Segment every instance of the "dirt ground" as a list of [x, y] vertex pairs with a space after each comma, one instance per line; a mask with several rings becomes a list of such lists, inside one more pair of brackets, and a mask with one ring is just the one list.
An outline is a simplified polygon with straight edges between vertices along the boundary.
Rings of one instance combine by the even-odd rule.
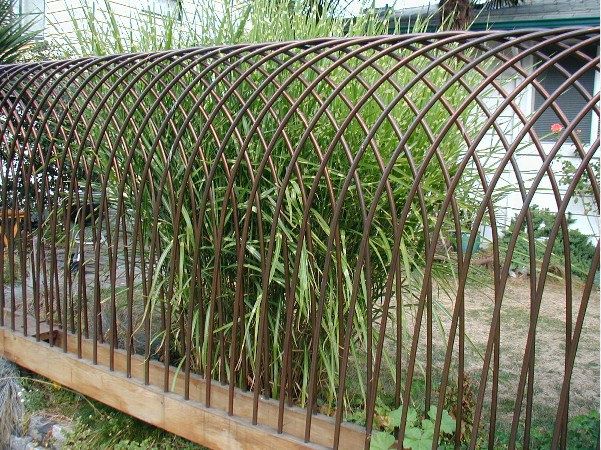
[[[551, 423], [556, 414], [564, 372], [566, 333], [566, 296], [564, 284], [557, 280], [551, 280], [545, 287], [536, 329], [533, 424]], [[501, 309], [501, 326], [499, 388], [499, 423], [511, 424], [530, 321], [530, 281], [528, 277], [509, 278]], [[585, 414], [599, 407], [599, 361], [600, 357], [599, 338], [600, 333], [599, 310], [599, 290], [594, 288], [587, 308], [571, 380], [570, 403], [570, 416]], [[472, 378], [474, 386], [478, 388], [483, 361], [482, 357], [488, 341], [494, 302], [494, 291], [491, 284], [467, 287], [465, 300], [466, 316], [466, 332], [472, 344], [466, 343], [466, 369]], [[576, 283], [573, 289], [572, 324], [575, 324], [582, 298], [582, 286]], [[438, 300], [447, 308], [452, 306], [452, 302], [447, 295], [439, 295]], [[435, 363], [442, 365], [442, 347], [437, 344], [439, 351], [434, 351]], [[447, 328], [450, 321], [444, 320]], [[486, 395], [490, 399], [490, 388]]]
[[[566, 349], [566, 295], [564, 283], [556, 277], [547, 281], [543, 294], [536, 330], [533, 419], [533, 425], [542, 426], [552, 424], [556, 413], [563, 379]], [[507, 428], [511, 424], [530, 321], [530, 280], [526, 275], [508, 279], [501, 306], [501, 334], [500, 347], [498, 417], [500, 426]], [[594, 289], [590, 297], [578, 346], [571, 382], [569, 416], [582, 415], [599, 408], [600, 392], [599, 378], [600, 372], [600, 314], [599, 289]], [[481, 377], [484, 353], [489, 337], [494, 304], [494, 291], [492, 280], [480, 280], [467, 286], [465, 293], [465, 325], [466, 329], [465, 366], [473, 390], [477, 391]], [[449, 314], [453, 309], [456, 293], [451, 288], [451, 295], [444, 293], [443, 289], [435, 288], [434, 293], [434, 310], [436, 319], [441, 320], [434, 326], [442, 330], [435, 330], [433, 342], [433, 388], [437, 386], [437, 377], [442, 371], [450, 321]], [[576, 323], [582, 299], [582, 284], [575, 280], [573, 285], [572, 326]], [[482, 422], [487, 424], [491, 390], [490, 386], [492, 371], [489, 371]], [[425, 357], [425, 331], [422, 327], [417, 363], [423, 372]], [[405, 351], [402, 362], [407, 363], [408, 348], [411, 341], [409, 337], [403, 344]], [[392, 337], [389, 348], [392, 354], [397, 342]], [[453, 364], [457, 361], [457, 344], [453, 353]], [[384, 390], [388, 384], [384, 375], [381, 385]], [[125, 284], [125, 278], [119, 277], [117, 286]], [[18, 297], [21, 291], [20, 286], [15, 292]], [[11, 295], [10, 290], [5, 290], [8, 299]], [[414, 328], [409, 322], [409, 330]]]

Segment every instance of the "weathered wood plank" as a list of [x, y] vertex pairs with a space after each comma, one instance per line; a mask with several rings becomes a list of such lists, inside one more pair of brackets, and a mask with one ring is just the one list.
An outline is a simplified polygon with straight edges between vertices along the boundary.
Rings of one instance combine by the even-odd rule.
[[89, 360], [79, 359], [74, 355], [17, 333], [0, 328], [0, 353], [15, 363], [79, 392], [149, 423], [203, 445], [213, 448], [322, 448], [315, 444], [308, 444], [299, 439], [287, 434], [278, 434], [266, 426], [253, 426], [246, 420], [236, 417], [232, 417], [215, 408], [207, 408], [195, 401], [183, 401], [179, 395], [172, 393], [164, 393], [157, 387], [145, 385], [138, 380], [125, 377], [123, 373], [108, 370], [100, 365], [93, 365]]
[[[36, 322], [35, 318], [28, 314], [27, 319], [27, 332], [28, 336], [36, 337]], [[50, 328], [46, 322], [40, 322], [40, 334], [39, 339], [42, 341], [48, 341], [50, 337]], [[17, 310], [14, 312], [15, 318], [15, 331], [23, 333], [23, 317], [21, 312]], [[12, 313], [10, 309], [5, 307], [3, 312], [4, 314], [5, 325], [10, 329], [11, 317]], [[56, 338], [58, 332], [56, 329], [52, 331]]]
[[[321, 446], [333, 447], [334, 423], [332, 418], [321, 414], [315, 414], [312, 421], [311, 441]], [[284, 418], [283, 432], [299, 438], [304, 437], [306, 410], [296, 407], [286, 407]], [[363, 449], [365, 441], [365, 429], [351, 424], [343, 424], [340, 437], [340, 448], [347, 449]], [[258, 412], [258, 423], [276, 430], [277, 426], [279, 403], [270, 399], [261, 399]], [[234, 400], [234, 414], [249, 421], [252, 417], [252, 406], [253, 398], [251, 393], [236, 389]], [[223, 411], [227, 411], [229, 395], [228, 387], [213, 381], [211, 385], [211, 407]], [[192, 374], [190, 381], [190, 398], [204, 405], [205, 399], [206, 383], [203, 377]], [[149, 372], [150, 384], [154, 386], [163, 386], [164, 378], [164, 365], [158, 361], [152, 360], [149, 364]], [[184, 374], [171, 367], [169, 388], [175, 393], [183, 395], [184, 391]], [[132, 355], [132, 377], [142, 381], [144, 377], [144, 357], [137, 355]], [[110, 358], [110, 350], [108, 345], [99, 343], [97, 347], [98, 364], [108, 367]], [[126, 352], [117, 348], [114, 353], [114, 367], [116, 371], [126, 372]], [[93, 353], [93, 340], [82, 339], [81, 346], [83, 358], [91, 360]], [[69, 334], [67, 338], [67, 349], [69, 353], [77, 354], [78, 350], [77, 336]], [[61, 345], [62, 334], [58, 334], [57, 339], [57, 345]]]

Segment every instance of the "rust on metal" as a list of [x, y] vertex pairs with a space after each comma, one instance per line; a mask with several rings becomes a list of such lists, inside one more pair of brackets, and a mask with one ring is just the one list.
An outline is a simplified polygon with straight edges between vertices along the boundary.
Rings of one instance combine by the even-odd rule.
[[[564, 342], [556, 345], [565, 367], [552, 400], [555, 410], [554, 446], [565, 446], [570, 405], [570, 384], [584, 322], [599, 267], [599, 235], [591, 237], [597, 252], [581, 274], [574, 273], [568, 214], [585, 186], [593, 215], [599, 215], [599, 189], [595, 163], [599, 146], [598, 126], [583, 136], [583, 123], [599, 121], [599, 93], [588, 88], [584, 77], [599, 77], [598, 28], [563, 28], [551, 30], [490, 31], [341, 38], [201, 48], [0, 66], [1, 159], [0, 326], [55, 344], [64, 351], [140, 380], [188, 398], [248, 420], [248, 426], [265, 425], [265, 407], [274, 433], [288, 432], [305, 441], [339, 448], [349, 428], [367, 449], [375, 433], [384, 428], [379, 405], [400, 411], [400, 425], [390, 430], [400, 450], [413, 412], [433, 421], [433, 449], [442, 437], [457, 447], [494, 446], [501, 419], [500, 394], [514, 402], [507, 426], [510, 448], [531, 443], [530, 426], [537, 413], [536, 381], [541, 371], [535, 355], [545, 288], [561, 284], [565, 301]], [[505, 299], [519, 253], [528, 276], [529, 298], [522, 299], [528, 312], [511, 392], [501, 392], [501, 365], [506, 362]], [[474, 283], [483, 283], [490, 294], [489, 313], [477, 318], [486, 331], [476, 352], [470, 340]], [[555, 212], [545, 241], [537, 240], [533, 212], [543, 190]], [[578, 97], [581, 107], [576, 113], [562, 109], [562, 94]], [[574, 170], [567, 182], [558, 169], [568, 149]], [[441, 428], [446, 411], [455, 419], [453, 434]], [[561, 79], [552, 91], [544, 81], [551, 71]], [[324, 420], [331, 425], [327, 438], [314, 436]], [[547, 132], [540, 127], [550, 116], [556, 121]], [[359, 410], [360, 426], [348, 424]], [[529, 109], [536, 95], [542, 99], [534, 110]]]

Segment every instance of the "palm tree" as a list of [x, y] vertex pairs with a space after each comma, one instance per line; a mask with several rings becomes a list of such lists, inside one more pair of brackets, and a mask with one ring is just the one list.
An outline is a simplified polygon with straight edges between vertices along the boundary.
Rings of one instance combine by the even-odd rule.
[[24, 22], [15, 13], [16, 0], [0, 0], [0, 64], [4, 64], [14, 62], [34, 37], [35, 33], [31, 31], [34, 21]]
[[[473, 6], [475, 2], [472, 0], [440, 0], [439, 4], [441, 19], [441, 25], [444, 29], [455, 30], [463, 30], [468, 28], [471, 23], [473, 16]], [[516, 6], [525, 0], [487, 0], [486, 5], [491, 8], [499, 8], [505, 6]]]

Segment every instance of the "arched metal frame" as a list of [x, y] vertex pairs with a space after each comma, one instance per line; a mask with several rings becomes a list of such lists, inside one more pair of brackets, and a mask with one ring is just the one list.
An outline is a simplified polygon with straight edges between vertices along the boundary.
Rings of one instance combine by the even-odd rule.
[[[572, 28], [497, 32], [451, 32], [240, 45], [5, 66], [0, 68], [0, 109], [2, 113], [1, 224], [8, 224], [14, 210], [25, 214], [21, 234], [0, 240], [1, 309], [11, 310], [9, 324], [0, 313], [0, 324], [15, 330], [17, 309], [35, 316], [37, 337], [44, 322], [61, 334], [65, 353], [68, 334], [94, 341], [94, 364], [98, 345], [106, 341], [111, 349], [110, 370], [114, 369], [113, 353], [121, 346], [127, 351], [127, 375], [131, 376], [132, 354], [142, 353], [146, 359], [144, 382], [149, 383], [149, 361], [159, 356], [165, 367], [163, 389], [170, 391], [170, 368], [175, 364], [185, 372], [185, 399], [190, 398], [191, 373], [207, 377], [203, 403], [211, 407], [212, 381], [229, 385], [228, 414], [236, 415], [235, 394], [239, 388], [253, 390], [252, 424], [257, 424], [261, 398], [279, 392], [278, 432], [282, 432], [289, 405], [300, 401], [306, 409], [304, 440], [312, 442], [312, 421], [322, 395], [324, 367], [319, 348], [326, 339], [324, 310], [336, 297], [338, 354], [335, 358], [332, 445], [337, 448], [349, 393], [348, 380], [354, 345], [364, 345], [366, 447], [375, 428], [374, 417], [380, 395], [390, 394], [402, 412], [397, 438], [402, 449], [417, 365], [425, 358], [423, 411], [437, 405], [432, 448], [438, 442], [447, 389], [457, 389], [455, 445], [460, 445], [466, 350], [465, 294], [482, 225], [489, 227], [494, 303], [479, 378], [469, 444], [474, 449], [483, 435], [493, 447], [497, 424], [502, 304], [520, 231], [526, 230], [529, 249], [530, 317], [515, 398], [509, 445], [528, 444], [534, 406], [535, 340], [540, 308], [557, 239], [562, 241], [565, 295], [565, 372], [558, 393], [553, 445], [565, 445], [571, 375], [599, 260], [598, 239], [594, 260], [582, 284], [582, 299], [575, 299], [566, 211], [580, 182], [588, 183], [597, 213], [600, 191], [592, 163], [599, 146], [598, 135], [586, 145], [576, 131], [581, 120], [599, 120], [599, 93], [589, 93], [577, 80], [589, 71], [599, 72], [599, 58], [589, 51], [598, 46], [599, 29]], [[448, 330], [438, 363], [434, 363], [433, 298], [437, 263], [453, 270], [457, 277]], [[537, 259], [532, 218], [533, 200], [543, 181], [549, 183], [558, 212], [542, 254]], [[450, 239], [462, 243], [462, 184], [470, 170], [476, 199], [467, 245], [440, 262], [440, 245]], [[510, 171], [522, 200], [512, 234], [498, 221], [500, 180]], [[578, 163], [571, 184], [562, 186], [552, 167], [563, 146], [573, 146]], [[561, 127], [553, 145], [545, 145], [532, 127], [547, 108], [553, 109]], [[420, 273], [412, 327], [401, 320], [406, 279]], [[556, 100], [569, 88], [577, 90], [587, 106], [569, 120]], [[519, 151], [526, 142], [540, 158], [534, 178], [524, 180], [518, 162]], [[373, 242], [384, 212], [389, 221], [388, 260], [377, 262]], [[539, 81], [549, 67], [558, 70], [566, 80], [555, 92], [547, 92]], [[496, 138], [498, 159], [492, 168], [483, 158], [482, 144], [488, 133]], [[403, 250], [412, 238], [421, 245], [414, 270], [403, 266]], [[519, 98], [530, 90], [540, 93], [546, 102], [530, 115]], [[451, 161], [444, 153], [450, 135], [460, 136], [460, 151]], [[433, 201], [427, 184], [433, 172], [442, 180], [440, 197]], [[305, 397], [296, 399], [296, 367], [304, 367]], [[579, 58], [582, 68], [571, 74], [560, 63], [567, 56]], [[387, 352], [394, 356], [394, 377], [385, 378], [382, 366]], [[306, 325], [300, 338], [301, 298], [310, 298]], [[500, 117], [508, 110], [518, 125], [507, 133]], [[282, 355], [270, 355], [270, 342], [281, 332]], [[7, 267], [19, 264], [21, 276], [5, 282]], [[411, 185], [400, 188], [397, 173], [402, 163]], [[86, 222], [91, 214], [93, 250], [86, 243]], [[357, 338], [358, 320], [365, 324], [365, 343]], [[140, 331], [144, 337], [143, 353], [132, 342]], [[248, 345], [249, 322], [256, 330], [254, 346]], [[72, 248], [80, 270], [69, 270]], [[510, 91], [502, 81], [511, 75], [517, 81]], [[355, 213], [359, 229], [344, 228]], [[484, 99], [492, 93], [500, 101], [492, 107]], [[125, 276], [125, 289], [118, 289], [119, 269]], [[118, 323], [119, 307], [125, 310], [125, 327]], [[85, 265], [93, 265], [93, 280], [87, 280]], [[274, 308], [283, 322], [272, 328]], [[356, 245], [347, 244], [350, 231], [357, 234]], [[417, 149], [416, 135], [423, 136], [427, 144]], [[27, 314], [23, 314], [22, 331], [28, 335]], [[301, 347], [306, 351], [304, 363], [298, 360]], [[292, 224], [292, 207], [300, 208]], [[165, 216], [173, 221], [165, 232]], [[308, 275], [314, 284], [301, 284]], [[290, 200], [293, 189], [300, 202]], [[541, 64], [526, 63], [534, 56]], [[155, 307], [161, 311], [155, 324]], [[393, 134], [385, 140], [382, 130]]]

